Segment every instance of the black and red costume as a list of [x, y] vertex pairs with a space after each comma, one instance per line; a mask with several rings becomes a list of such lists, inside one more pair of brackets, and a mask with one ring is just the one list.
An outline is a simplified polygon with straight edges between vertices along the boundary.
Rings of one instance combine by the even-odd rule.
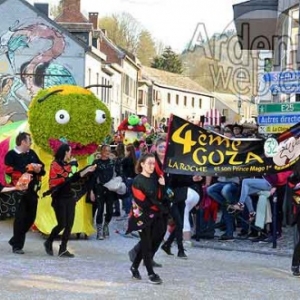
[[[294, 173], [288, 179], [288, 185], [292, 190], [293, 210], [294, 214], [294, 218], [293, 225], [297, 225], [298, 235], [300, 237], [300, 176], [299, 175]], [[300, 274], [299, 270], [300, 262], [300, 238], [299, 238], [298, 237], [298, 242], [295, 246], [293, 254], [292, 263], [292, 270], [295, 274], [296, 273]]]
[[161, 197], [161, 193], [158, 182], [153, 176], [149, 177], [140, 174], [135, 177], [132, 186], [133, 199], [131, 211], [129, 217], [127, 234], [133, 231], [138, 231], [140, 236], [140, 242], [134, 247], [136, 250], [136, 255], [133, 261], [132, 267], [137, 270], [143, 258], [149, 276], [154, 274], [152, 263], [152, 259], [156, 248], [157, 250], [161, 242], [161, 236], [164, 229], [162, 214], [162, 205], [159, 199]]
[[[47, 240], [48, 244], [52, 244], [54, 240], [59, 234], [64, 229], [61, 240], [60, 253], [64, 252], [67, 248], [67, 244], [70, 236], [74, 221], [75, 215], [76, 199], [71, 187], [72, 182], [76, 182], [80, 177], [80, 173], [72, 173], [72, 164], [61, 161], [54, 160], [51, 164], [50, 168], [49, 177], [49, 188], [55, 191], [52, 194], [52, 206], [55, 212], [56, 217], [57, 221], [57, 225], [53, 228]], [[59, 189], [54, 190], [58, 186], [63, 186]], [[72, 180], [68, 179], [72, 176]]]
[[8, 243], [12, 246], [14, 252], [16, 250], [21, 250], [24, 246], [26, 233], [30, 228], [33, 225], [36, 215], [38, 196], [37, 192], [40, 188], [41, 184], [41, 176], [45, 175], [44, 164], [39, 158], [35, 151], [31, 149], [25, 153], [20, 152], [16, 149], [11, 149], [5, 156], [5, 172], [11, 179], [12, 185], [15, 185], [22, 174], [28, 171], [28, 165], [33, 163], [42, 165], [42, 168], [39, 174], [32, 172], [32, 179], [28, 186], [27, 192], [26, 190], [21, 197], [20, 202], [17, 207], [14, 223], [13, 236]]

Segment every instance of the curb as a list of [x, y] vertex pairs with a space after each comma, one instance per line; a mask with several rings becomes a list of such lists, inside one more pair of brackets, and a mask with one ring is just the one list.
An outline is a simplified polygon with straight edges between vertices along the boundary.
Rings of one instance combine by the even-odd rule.
[[270, 255], [278, 256], [283, 257], [291, 257], [293, 252], [292, 250], [280, 250], [283, 252], [278, 252], [278, 250], [272, 248], [267, 250], [263, 250], [244, 248], [238, 248], [225, 246], [211, 245], [205, 245], [201, 244], [198, 242], [193, 242], [194, 247], [196, 248], [211, 249], [215, 250], [232, 251], [251, 253], [255, 254]]

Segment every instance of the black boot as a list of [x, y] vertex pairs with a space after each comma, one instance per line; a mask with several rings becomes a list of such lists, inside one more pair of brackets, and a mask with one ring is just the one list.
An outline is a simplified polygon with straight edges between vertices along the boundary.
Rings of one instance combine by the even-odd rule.
[[161, 248], [166, 254], [170, 255], [174, 255], [171, 251], [171, 246], [166, 243], [164, 243], [161, 247]]
[[75, 257], [75, 255], [71, 253], [67, 250], [65, 246], [60, 246], [58, 256], [61, 257], [66, 257], [71, 258]]
[[185, 249], [184, 249], [182, 244], [179, 244], [178, 247], [178, 258], [187, 259], [187, 256], [185, 252]]
[[98, 224], [97, 225], [97, 234], [96, 239], [99, 240], [103, 240], [104, 238], [103, 234], [103, 230], [102, 225]]
[[104, 238], [110, 237], [109, 236], [109, 227], [108, 223], [104, 223], [103, 230], [103, 234]]
[[53, 256], [53, 251], [52, 242], [48, 240], [47, 239], [44, 243], [45, 250], [48, 255]]
[[299, 266], [292, 266], [291, 269], [293, 276], [298, 277], [300, 277], [300, 275]]

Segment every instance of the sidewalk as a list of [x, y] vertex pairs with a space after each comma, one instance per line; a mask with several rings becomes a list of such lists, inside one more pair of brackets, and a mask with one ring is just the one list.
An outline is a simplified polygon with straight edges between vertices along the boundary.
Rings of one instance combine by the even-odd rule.
[[218, 238], [223, 232], [216, 230], [215, 239], [210, 240], [202, 239], [201, 238], [199, 242], [193, 241], [194, 247], [206, 248], [218, 250], [237, 251], [253, 253], [291, 257], [294, 247], [293, 235], [294, 227], [284, 227], [283, 230], [283, 234], [281, 238], [277, 242], [276, 248], [273, 248], [273, 243], [252, 242], [250, 239], [237, 238], [233, 241], [219, 241]]
[[[282, 256], [287, 257], [291, 257], [294, 247], [293, 234], [294, 228], [289, 226], [283, 228], [283, 233], [281, 238], [277, 242], [277, 247], [273, 249], [273, 243], [269, 243], [253, 242], [249, 239], [236, 238], [234, 241], [219, 241], [218, 237], [225, 233], [216, 228], [215, 239], [202, 239], [198, 242], [192, 239], [192, 243], [195, 248], [203, 248], [219, 250], [234, 251], [247, 252], [252, 253], [272, 255]], [[112, 224], [114, 224], [116, 231], [123, 232], [126, 225], [126, 221], [116, 221]]]

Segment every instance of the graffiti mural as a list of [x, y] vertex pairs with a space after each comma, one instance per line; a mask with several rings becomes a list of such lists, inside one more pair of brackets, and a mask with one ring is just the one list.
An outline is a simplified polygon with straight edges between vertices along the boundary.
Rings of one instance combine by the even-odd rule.
[[0, 32], [0, 102], [1, 108], [0, 115], [11, 121], [19, 120], [27, 118], [27, 111], [32, 98], [40, 88], [47, 88], [54, 85], [69, 84], [76, 84], [76, 80], [72, 74], [71, 68], [62, 63], [62, 56], [66, 50], [66, 37], [56, 29], [40, 20], [25, 24], [25, 22], [21, 23], [20, 20], [15, 20], [11, 26], [8, 26], [7, 30]]

